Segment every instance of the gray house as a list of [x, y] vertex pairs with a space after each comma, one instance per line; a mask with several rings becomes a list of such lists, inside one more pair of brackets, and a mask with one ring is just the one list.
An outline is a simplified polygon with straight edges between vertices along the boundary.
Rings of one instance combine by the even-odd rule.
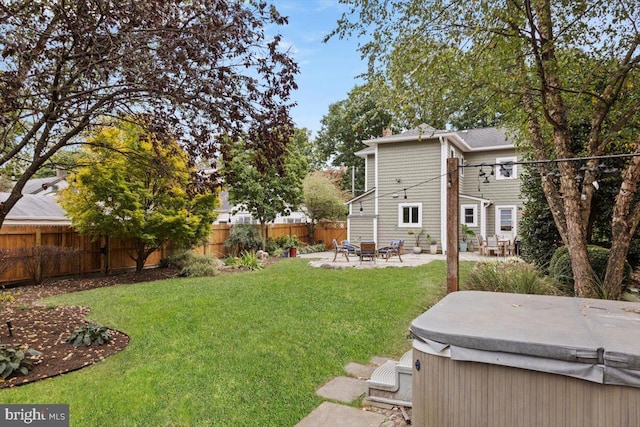
[[[388, 131], [380, 138], [364, 141], [369, 146], [355, 154], [365, 159], [365, 192], [349, 201], [348, 238], [355, 243], [364, 240], [373, 240], [382, 244], [394, 239], [407, 239], [406, 247], [413, 247], [412, 237], [408, 234], [409, 230], [420, 228], [438, 242], [440, 247], [446, 239], [446, 192], [448, 181], [446, 171], [447, 158], [454, 157], [459, 159], [460, 164], [487, 164], [487, 166], [462, 168], [460, 176], [460, 221], [483, 237], [495, 235], [512, 240], [518, 234], [518, 221], [523, 211], [523, 201], [520, 196], [520, 183], [518, 165], [508, 164], [518, 159], [515, 146], [508, 138], [505, 131], [497, 128], [487, 128], [458, 131], [437, 130], [424, 124], [417, 128], [398, 134], [392, 134]], [[490, 165], [507, 163], [502, 167]]]

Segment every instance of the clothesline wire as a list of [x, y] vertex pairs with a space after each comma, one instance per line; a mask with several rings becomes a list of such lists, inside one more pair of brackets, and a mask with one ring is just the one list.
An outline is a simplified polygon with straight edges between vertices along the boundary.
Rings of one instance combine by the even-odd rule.
[[[602, 160], [624, 158], [630, 158], [640, 156], [640, 153], [628, 153], [626, 154], [617, 154], [598, 156], [578, 157], [554, 159], [536, 160], [527, 160], [503, 162], [497, 162], [493, 163], [489, 162], [475, 163], [467, 163], [458, 165], [459, 168], [478, 167], [495, 167], [517, 165], [555, 164], [563, 162], [573, 162], [595, 160]], [[412, 185], [402, 188], [401, 191], [405, 192], [405, 199], [407, 190], [438, 180], [447, 175], [451, 172], [446, 172]], [[395, 195], [401, 190], [395, 190], [387, 193], [374, 196], [373, 199], [377, 199]]]

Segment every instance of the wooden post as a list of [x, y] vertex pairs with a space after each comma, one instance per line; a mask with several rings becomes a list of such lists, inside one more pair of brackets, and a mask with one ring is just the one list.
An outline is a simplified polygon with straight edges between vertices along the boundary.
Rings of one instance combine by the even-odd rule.
[[459, 271], [459, 172], [458, 165], [459, 160], [456, 158], [448, 158], [447, 161], [447, 254], [447, 293], [458, 291]]

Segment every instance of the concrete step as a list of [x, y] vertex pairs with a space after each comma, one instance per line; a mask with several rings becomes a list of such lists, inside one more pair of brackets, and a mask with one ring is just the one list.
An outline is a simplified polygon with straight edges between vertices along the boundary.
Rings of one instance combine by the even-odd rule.
[[367, 388], [367, 401], [408, 407], [412, 407], [412, 350], [410, 350], [401, 357], [400, 361], [388, 361], [375, 370], [371, 376], [371, 379], [366, 382]]

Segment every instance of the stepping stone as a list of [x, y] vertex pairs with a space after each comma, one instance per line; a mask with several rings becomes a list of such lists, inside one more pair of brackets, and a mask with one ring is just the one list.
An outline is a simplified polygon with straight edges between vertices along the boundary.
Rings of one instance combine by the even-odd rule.
[[346, 365], [344, 369], [347, 374], [352, 377], [363, 379], [369, 379], [376, 368], [376, 366], [368, 365], [363, 365], [353, 362]]
[[318, 427], [322, 426], [331, 427], [339, 426], [360, 427], [378, 427], [388, 419], [384, 415], [338, 404], [329, 402], [324, 402], [294, 427]]
[[366, 382], [363, 380], [341, 376], [333, 379], [318, 389], [316, 394], [324, 398], [349, 403], [354, 401], [358, 398], [366, 393]]

